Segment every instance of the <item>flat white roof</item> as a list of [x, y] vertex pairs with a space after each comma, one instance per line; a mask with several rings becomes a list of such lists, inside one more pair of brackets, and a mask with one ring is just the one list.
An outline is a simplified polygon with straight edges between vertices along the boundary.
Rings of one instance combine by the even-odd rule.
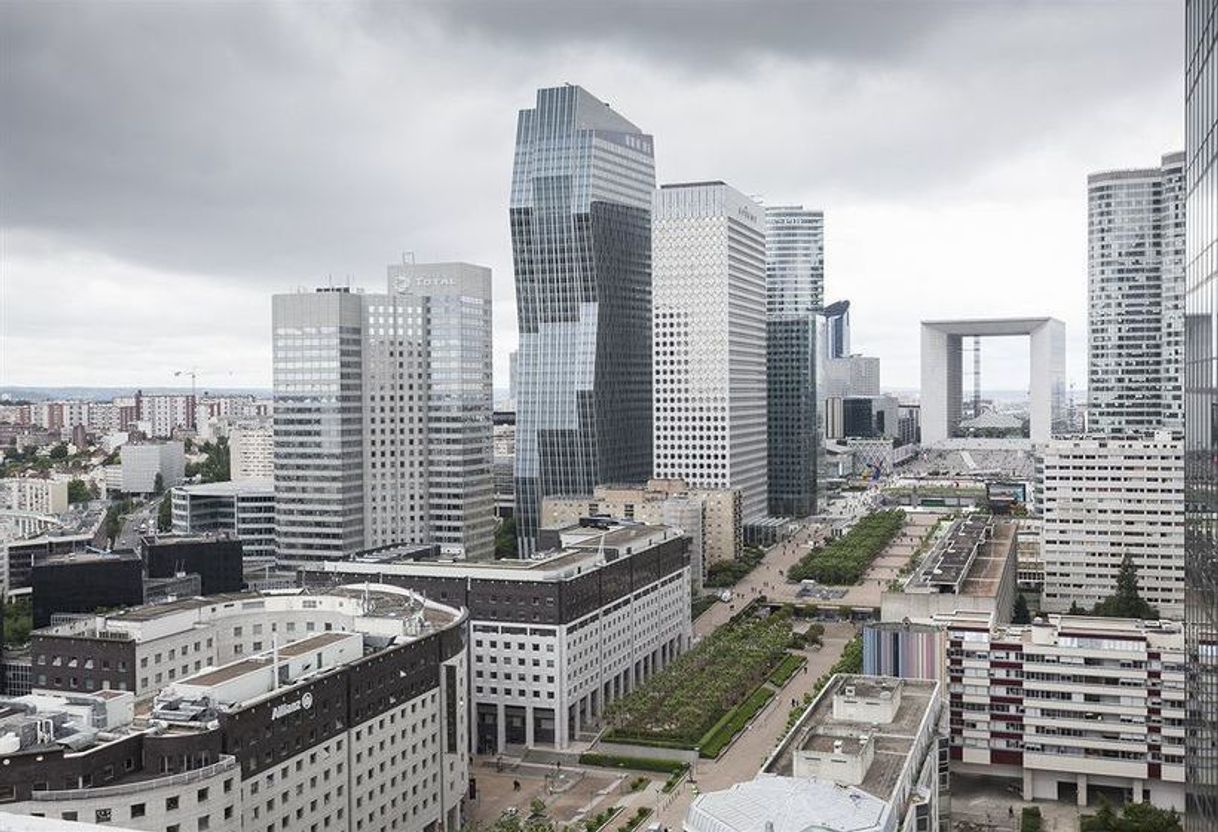
[[820, 780], [769, 775], [762, 774], [750, 781], [739, 783], [723, 791], [703, 794], [696, 798], [688, 811], [684, 824], [685, 832], [769, 832], [772, 823], [772, 832], [870, 832], [884, 829], [888, 803], [853, 787], [844, 787]]

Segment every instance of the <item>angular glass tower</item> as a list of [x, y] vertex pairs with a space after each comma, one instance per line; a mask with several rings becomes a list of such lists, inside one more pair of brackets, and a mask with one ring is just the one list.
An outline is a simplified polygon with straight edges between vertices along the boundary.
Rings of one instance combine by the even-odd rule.
[[820, 442], [816, 381], [817, 371], [817, 328], [823, 303], [824, 261], [824, 213], [797, 206], [771, 206], [766, 208], [767, 360], [768, 510], [771, 515], [801, 517], [816, 513], [818, 450]]
[[655, 182], [652, 138], [579, 86], [539, 89], [535, 108], [519, 113], [509, 214], [513, 249], [519, 333], [517, 368], [516, 517], [521, 555], [533, 552], [541, 497], [590, 494], [597, 483], [643, 481], [651, 475], [652, 456], [651, 303], [651, 203]]
[[1185, 163], [1186, 219], [1185, 272], [1186, 276], [1185, 373], [1185, 602], [1188, 706], [1186, 732], [1188, 803], [1184, 827], [1191, 832], [1218, 829], [1218, 548], [1218, 356], [1214, 340], [1218, 330], [1218, 101], [1218, 59], [1215, 55], [1218, 35], [1218, 0], [1187, 0], [1185, 7], [1186, 158]]

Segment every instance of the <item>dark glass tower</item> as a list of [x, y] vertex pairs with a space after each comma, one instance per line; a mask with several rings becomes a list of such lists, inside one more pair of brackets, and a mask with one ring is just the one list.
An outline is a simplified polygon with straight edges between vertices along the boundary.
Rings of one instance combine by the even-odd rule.
[[1186, 468], [1185, 607], [1188, 674], [1187, 760], [1188, 808], [1185, 825], [1190, 832], [1218, 829], [1218, 552], [1215, 545], [1218, 528], [1218, 360], [1214, 339], [1218, 331], [1218, 134], [1218, 60], [1214, 57], [1218, 32], [1218, 0], [1186, 0], [1186, 162], [1186, 239], [1185, 434]]
[[767, 308], [767, 347], [768, 509], [772, 516], [804, 517], [816, 513], [816, 498], [819, 437], [817, 409], [816, 372], [817, 325], [823, 303], [823, 213], [798, 206], [772, 206], [766, 208]]
[[536, 107], [519, 113], [510, 208], [519, 333], [515, 479], [518, 534], [521, 555], [533, 552], [542, 496], [590, 494], [597, 483], [645, 481], [652, 466], [651, 205], [655, 182], [652, 138], [578, 86], [538, 90]]

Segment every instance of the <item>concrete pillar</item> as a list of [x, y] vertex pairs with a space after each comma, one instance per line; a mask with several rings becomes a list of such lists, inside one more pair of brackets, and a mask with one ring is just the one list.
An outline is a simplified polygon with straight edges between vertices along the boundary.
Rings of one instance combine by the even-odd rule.
[[581, 732], [582, 728], [582, 705], [583, 701], [582, 698], [575, 703], [575, 719], [574, 732], [577, 738]]
[[506, 730], [504, 705], [500, 703], [496, 705], [497, 711], [496, 729], [497, 727], [496, 754], [502, 753], [506, 745]]
[[530, 748], [534, 747], [534, 724], [533, 705], [528, 705], [525, 709], [525, 714], [526, 724], [525, 729], [526, 746]]
[[1145, 788], [1145, 782], [1141, 779], [1134, 779], [1132, 789], [1132, 803], [1142, 802], [1143, 796], [1143, 792]]
[[1087, 783], [1087, 775], [1080, 773], [1077, 776], [1077, 806], [1084, 807], [1088, 805]]
[[1026, 768], [1023, 771], [1023, 787], [1022, 798], [1025, 802], [1034, 800], [1034, 770]]

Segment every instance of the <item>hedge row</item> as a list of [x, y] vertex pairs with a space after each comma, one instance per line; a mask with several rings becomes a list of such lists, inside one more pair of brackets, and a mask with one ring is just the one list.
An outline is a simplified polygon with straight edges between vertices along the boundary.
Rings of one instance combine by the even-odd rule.
[[683, 771], [687, 766], [685, 762], [676, 761], [593, 753], [585, 753], [580, 755], [579, 760], [580, 764], [601, 767], [627, 769], [672, 774]]
[[806, 662], [806, 659], [802, 656], [790, 654], [781, 663], [778, 667], [768, 678], [769, 683], [780, 689], [793, 675], [795, 675]]
[[737, 734], [741, 732], [752, 718], [775, 696], [775, 692], [767, 686], [761, 686], [743, 703], [731, 712], [719, 725], [701, 746], [700, 757], [715, 759]]

